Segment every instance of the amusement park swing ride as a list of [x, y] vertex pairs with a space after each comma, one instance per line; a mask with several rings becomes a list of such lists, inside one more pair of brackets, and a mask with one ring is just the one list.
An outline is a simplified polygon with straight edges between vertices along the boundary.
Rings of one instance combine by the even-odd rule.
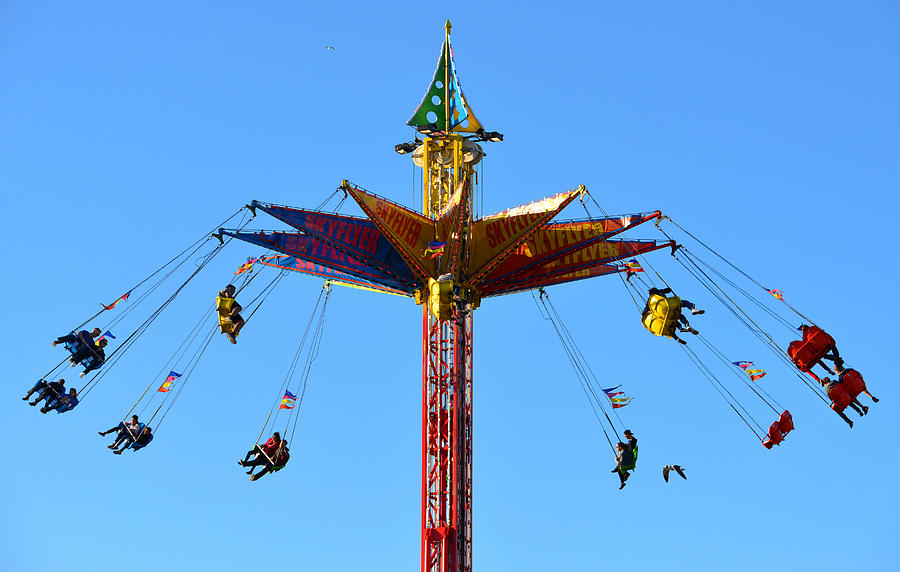
[[[78, 394], [82, 400], [193, 277], [233, 238], [276, 252], [258, 257], [241, 266], [241, 273], [256, 263], [279, 269], [278, 274], [245, 309], [248, 321], [267, 295], [290, 270], [327, 279], [326, 283], [270, 418], [286, 408], [295, 428], [310, 364], [300, 364], [300, 352], [307, 340], [311, 349], [318, 345], [331, 283], [407, 297], [422, 307], [421, 571], [426, 572], [472, 571], [472, 508], [473, 330], [475, 310], [490, 297], [530, 291], [555, 329], [612, 447], [607, 428], [617, 429], [608, 414], [611, 404], [543, 288], [601, 276], [617, 275], [643, 314], [642, 323], [652, 334], [675, 339], [704, 376], [767, 449], [781, 443], [794, 426], [790, 413], [756, 382], [766, 373], [730, 359], [689, 325], [681, 310], [692, 306], [667, 289], [655, 289], [639, 258], [666, 287], [665, 281], [642, 256], [665, 248], [817, 396], [841, 414], [866, 387], [857, 371], [848, 368], [824, 394], [812, 369], [816, 365], [832, 373], [822, 359], [834, 361], [839, 374], [842, 363], [831, 337], [788, 304], [780, 291], [766, 288], [659, 211], [609, 216], [590, 216], [586, 202], [595, 200], [583, 186], [481, 218], [474, 217], [473, 193], [484, 152], [481, 144], [503, 141], [503, 134], [484, 129], [462, 92], [455, 67], [448, 23], [436, 70], [423, 100], [407, 123], [416, 130], [415, 140], [395, 145], [396, 153], [409, 156], [422, 171], [423, 211], [418, 212], [370, 192], [346, 180], [335, 191], [354, 200], [366, 217], [357, 217], [255, 201], [245, 207], [245, 217], [236, 229], [220, 228], [209, 239], [219, 243], [179, 287], [106, 358], [107, 367], [96, 372]], [[159, 403], [150, 421], [159, 413], [158, 428], [208, 344], [218, 331], [231, 335], [233, 325], [219, 297], [219, 318], [207, 335], [198, 335], [211, 314], [208, 310], [160, 373], [170, 372], [157, 392], [149, 386], [125, 419], [143, 402], [144, 411]], [[767, 430], [676, 332], [689, 332], [772, 412], [776, 420]], [[748, 282], [810, 324], [785, 351], [757, 316], [749, 314], [737, 300], [749, 300], [764, 317], [794, 332], [795, 326], [738, 283]], [[201, 239], [73, 331], [77, 330], [170, 267], [149, 289], [155, 289], [207, 243]], [[676, 228], [738, 274], [733, 279], [668, 236]], [[245, 231], [246, 215], [262, 212], [294, 228], [290, 231]], [[624, 233], [652, 221], [666, 239], [625, 239]], [[586, 207], [587, 219], [556, 222], [552, 219], [576, 200]], [[292, 394], [290, 383], [299, 368], [301, 380]], [[238, 293], [256, 276], [244, 277]], [[188, 340], [197, 340], [193, 355]]]

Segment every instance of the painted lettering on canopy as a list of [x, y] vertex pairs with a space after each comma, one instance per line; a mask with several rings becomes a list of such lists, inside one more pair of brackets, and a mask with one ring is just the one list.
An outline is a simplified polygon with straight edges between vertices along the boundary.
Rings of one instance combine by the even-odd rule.
[[366, 265], [360, 262], [357, 258], [350, 256], [343, 251], [317, 239], [303, 235], [283, 234], [273, 236], [273, 241], [283, 250], [303, 256], [332, 263], [339, 263], [355, 269], [369, 269]]
[[376, 199], [374, 211], [376, 216], [393, 232], [395, 236], [414, 249], [418, 247], [420, 242], [419, 238], [421, 234], [423, 225], [413, 216], [406, 212], [398, 206], [383, 200]]
[[570, 248], [577, 248], [565, 259], [567, 263], [572, 260], [576, 261], [583, 260], [587, 261], [596, 260], [597, 255], [601, 258], [608, 258], [612, 256], [619, 256], [619, 243], [615, 243], [598, 240], [588, 247], [584, 248], [578, 248], [579, 245], [606, 234], [603, 229], [572, 225], [571, 228], [563, 228], [541, 229], [526, 241], [531, 256], [539, 259]]
[[381, 235], [375, 226], [362, 221], [331, 216], [308, 214], [305, 218], [305, 226], [312, 233], [345, 245], [362, 253], [371, 255], [375, 253], [378, 241]]
[[488, 222], [485, 227], [485, 231], [489, 247], [494, 249], [498, 245], [507, 243], [523, 233], [536, 222], [547, 214], [543, 212], [540, 212], [508, 217], [504, 216]]

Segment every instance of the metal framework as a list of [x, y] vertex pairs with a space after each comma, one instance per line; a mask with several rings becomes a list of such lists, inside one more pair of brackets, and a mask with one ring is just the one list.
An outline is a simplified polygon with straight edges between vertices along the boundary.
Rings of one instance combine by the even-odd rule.
[[443, 572], [472, 570], [472, 331], [472, 312], [455, 320], [437, 320], [426, 307], [423, 313], [423, 398], [422, 525], [421, 570]]
[[[428, 303], [423, 304], [423, 425], [421, 571], [426, 572], [472, 571], [472, 384], [473, 380], [472, 349], [473, 310], [466, 303], [464, 290], [457, 289], [452, 306], [451, 319], [438, 319]], [[438, 137], [426, 137], [423, 146], [423, 214], [436, 220], [459, 183], [471, 185], [475, 170], [463, 160], [463, 139], [458, 135], [448, 133]], [[463, 278], [461, 271], [466, 261], [455, 258], [446, 267], [457, 281]], [[461, 206], [466, 222], [471, 222], [471, 192], [467, 204]], [[465, 257], [465, 247], [449, 256]]]

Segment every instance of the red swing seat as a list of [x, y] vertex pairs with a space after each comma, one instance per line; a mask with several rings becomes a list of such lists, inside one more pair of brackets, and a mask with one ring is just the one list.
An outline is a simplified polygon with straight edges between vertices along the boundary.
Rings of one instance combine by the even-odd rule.
[[865, 382], [861, 375], [858, 371], [851, 369], [847, 369], [842, 374], [840, 378], [852, 400], [855, 399], [867, 389]]
[[835, 348], [835, 342], [833, 338], [823, 330], [816, 326], [810, 326], [805, 331], [802, 340], [793, 341], [789, 344], [787, 352], [791, 359], [801, 372], [809, 372], [814, 365]]
[[831, 409], [839, 413], [843, 411], [851, 402], [853, 398], [847, 390], [846, 386], [842, 383], [837, 383], [828, 390], [828, 397], [832, 400]]
[[794, 426], [790, 412], [785, 410], [775, 422], [769, 428], [767, 437], [762, 443], [765, 448], [770, 449], [774, 446], [783, 442], [787, 434], [794, 429]]

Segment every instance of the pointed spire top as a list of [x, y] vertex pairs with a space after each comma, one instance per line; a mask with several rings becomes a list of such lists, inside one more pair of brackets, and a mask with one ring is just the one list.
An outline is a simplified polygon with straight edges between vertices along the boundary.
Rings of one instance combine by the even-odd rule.
[[455, 68], [449, 35], [452, 27], [448, 18], [445, 27], [445, 39], [433, 79], [421, 103], [407, 124], [416, 128], [432, 126], [436, 131], [474, 133], [483, 128], [470, 108], [460, 87]]

